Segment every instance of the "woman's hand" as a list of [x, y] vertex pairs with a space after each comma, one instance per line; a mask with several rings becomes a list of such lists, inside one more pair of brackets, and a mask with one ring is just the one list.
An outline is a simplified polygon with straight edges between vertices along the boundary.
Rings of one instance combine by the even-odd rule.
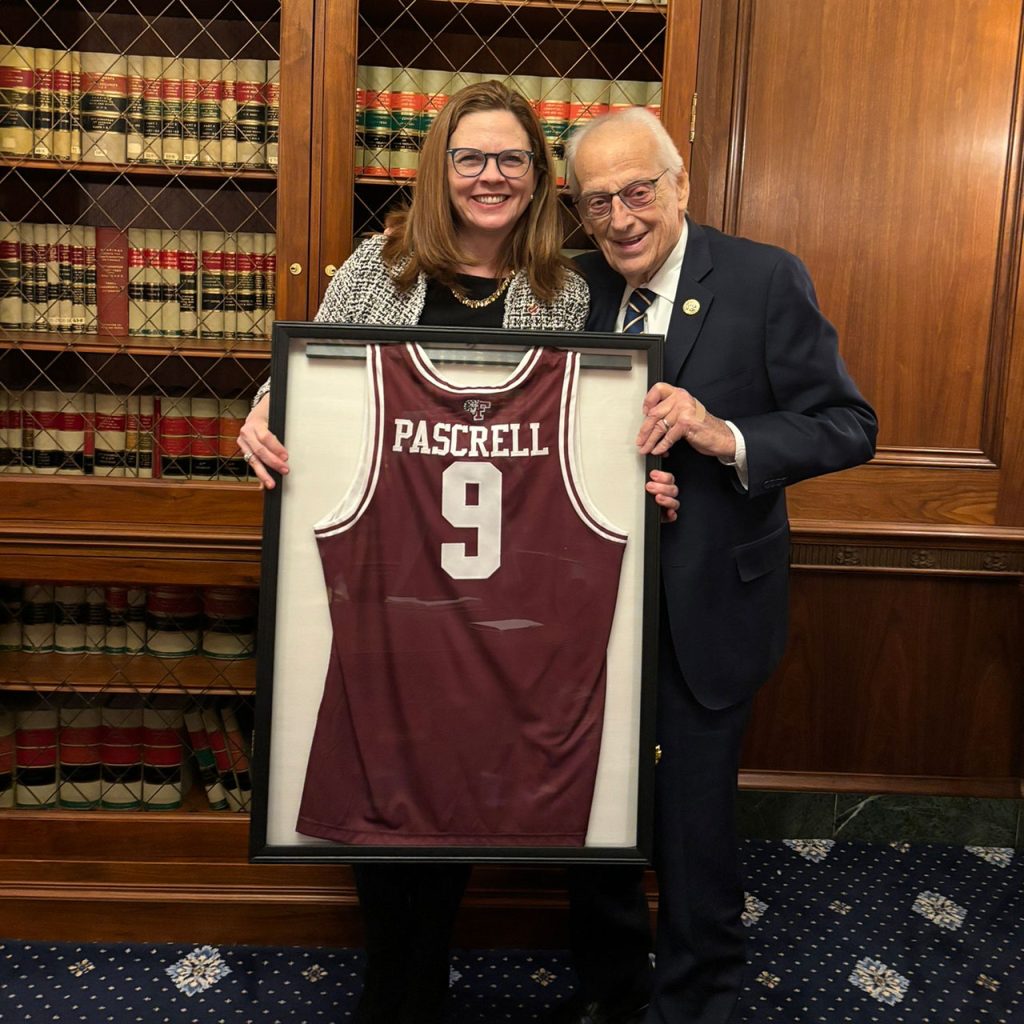
[[243, 457], [258, 479], [261, 488], [273, 489], [276, 483], [269, 470], [285, 476], [289, 471], [287, 461], [289, 457], [286, 449], [269, 429], [268, 420], [270, 396], [267, 392], [251, 410], [240, 431], [237, 444], [243, 453]]
[[656, 504], [660, 507], [662, 523], [671, 523], [676, 521], [680, 504], [678, 497], [678, 488], [673, 474], [662, 470], [651, 470], [649, 480], [645, 486], [645, 490], [652, 495]]

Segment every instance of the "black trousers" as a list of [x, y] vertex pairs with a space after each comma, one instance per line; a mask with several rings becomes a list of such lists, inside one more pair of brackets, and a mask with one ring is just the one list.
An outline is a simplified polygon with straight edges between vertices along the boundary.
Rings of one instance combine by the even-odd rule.
[[440, 1024], [449, 983], [449, 955], [452, 932], [459, 905], [471, 871], [468, 864], [409, 864], [355, 864], [353, 868], [364, 921], [367, 962], [363, 990], [354, 1016], [357, 1024]]
[[642, 992], [651, 995], [645, 1024], [726, 1024], [737, 1000], [745, 964], [745, 938], [742, 924], [743, 894], [735, 820], [735, 797], [740, 745], [750, 713], [751, 700], [722, 710], [709, 710], [695, 700], [679, 670], [666, 626], [663, 622], [658, 685], [657, 734], [663, 755], [656, 769], [654, 858], [659, 894], [655, 969], [652, 976], [645, 962], [650, 942], [641, 870], [630, 867], [570, 868], [570, 896], [574, 958], [584, 997], [615, 1005], [643, 1003]]

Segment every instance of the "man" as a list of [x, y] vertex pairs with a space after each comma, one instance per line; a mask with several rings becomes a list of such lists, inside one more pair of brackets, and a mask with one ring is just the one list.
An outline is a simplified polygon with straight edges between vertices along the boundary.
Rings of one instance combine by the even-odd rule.
[[654, 862], [660, 887], [655, 971], [647, 969], [648, 930], [641, 872], [630, 868], [574, 868], [570, 878], [574, 956], [583, 989], [579, 1000], [560, 1009], [557, 1020], [606, 1024], [726, 1024], [735, 1006], [744, 965], [743, 894], [733, 816], [739, 748], [754, 693], [778, 663], [786, 643], [789, 540], [784, 487], [803, 479], [863, 463], [873, 455], [877, 421], [838, 356], [835, 331], [818, 309], [812, 283], [800, 260], [777, 248], [726, 235], [687, 220], [688, 178], [680, 155], [658, 120], [640, 107], [595, 120], [574, 135], [569, 150], [569, 182], [582, 223], [601, 251], [579, 258], [593, 297], [588, 328], [665, 334], [664, 379], [647, 394], [637, 441], [640, 452], [663, 455], [680, 488], [678, 520], [662, 527], [661, 574], [662, 589]]

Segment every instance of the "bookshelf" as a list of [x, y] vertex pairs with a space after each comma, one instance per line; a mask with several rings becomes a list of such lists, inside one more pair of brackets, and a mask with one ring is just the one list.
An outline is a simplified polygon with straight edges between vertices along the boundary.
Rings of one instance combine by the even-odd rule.
[[[229, 0], [213, 14], [193, 0], [58, 0], [44, 12], [29, 0], [12, 0], [0, 31], [0, 77], [22, 83], [23, 97], [6, 97], [0, 123], [21, 125], [14, 141], [0, 134], [0, 296], [0, 480], [6, 509], [0, 523], [0, 561], [3, 580], [257, 587], [262, 506], [258, 489], [238, 479], [190, 479], [187, 473], [144, 476], [129, 457], [117, 476], [93, 473], [12, 472], [13, 434], [48, 428], [25, 419], [24, 394], [92, 395], [125, 400], [147, 396], [167, 404], [185, 399], [247, 401], [269, 370], [269, 319], [311, 320], [333, 270], [415, 183], [415, 136], [426, 126], [402, 108], [410, 90], [453, 91], [474, 77], [499, 77], [569, 109], [595, 90], [598, 108], [629, 88], [653, 104], [683, 144], [695, 76], [700, 0], [658, 4], [552, 0], [452, 3], [447, 0]], [[0, 897], [11, 937], [296, 942], [355, 941], [358, 937], [355, 897], [346, 870], [309, 866], [258, 868], [246, 864], [247, 816], [211, 813], [196, 786], [179, 809], [152, 814], [98, 810], [0, 810]], [[165, 693], [248, 702], [255, 686], [253, 662], [115, 654], [69, 655], [0, 652], [0, 703], [154, 697]], [[491, 888], [521, 892], [526, 905], [549, 907], [542, 870], [522, 877], [492, 868]], [[105, 278], [107, 302], [124, 323], [99, 320], [102, 245], [95, 232], [117, 236], [125, 254], [119, 272]], [[386, 96], [388, 139], [368, 159], [367, 73], [372, 67], [378, 103]], [[204, 267], [204, 242], [214, 254], [255, 235], [272, 241], [256, 251], [270, 263], [221, 256], [216, 267]], [[94, 297], [65, 249], [90, 247], [97, 277]], [[188, 251], [195, 257], [195, 299], [182, 298]], [[213, 294], [206, 311], [224, 315], [224, 324], [204, 322], [204, 299]], [[663, 69], [670, 69], [679, 95], [662, 86]], [[87, 441], [72, 438], [72, 450], [86, 460]], [[266, 317], [252, 326], [262, 300]], [[113, 902], [117, 915], [95, 912]]]

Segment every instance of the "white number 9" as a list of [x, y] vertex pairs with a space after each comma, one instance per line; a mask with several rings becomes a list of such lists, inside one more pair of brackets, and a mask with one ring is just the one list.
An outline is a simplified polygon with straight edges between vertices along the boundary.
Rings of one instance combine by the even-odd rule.
[[[462, 543], [441, 543], [441, 566], [452, 579], [488, 579], [501, 565], [502, 478], [500, 471], [490, 462], [454, 462], [442, 473], [442, 515], [448, 523], [459, 528], [475, 528], [477, 532], [476, 555], [466, 555], [467, 544]], [[468, 485], [477, 485], [477, 500], [475, 504], [468, 504]]]

